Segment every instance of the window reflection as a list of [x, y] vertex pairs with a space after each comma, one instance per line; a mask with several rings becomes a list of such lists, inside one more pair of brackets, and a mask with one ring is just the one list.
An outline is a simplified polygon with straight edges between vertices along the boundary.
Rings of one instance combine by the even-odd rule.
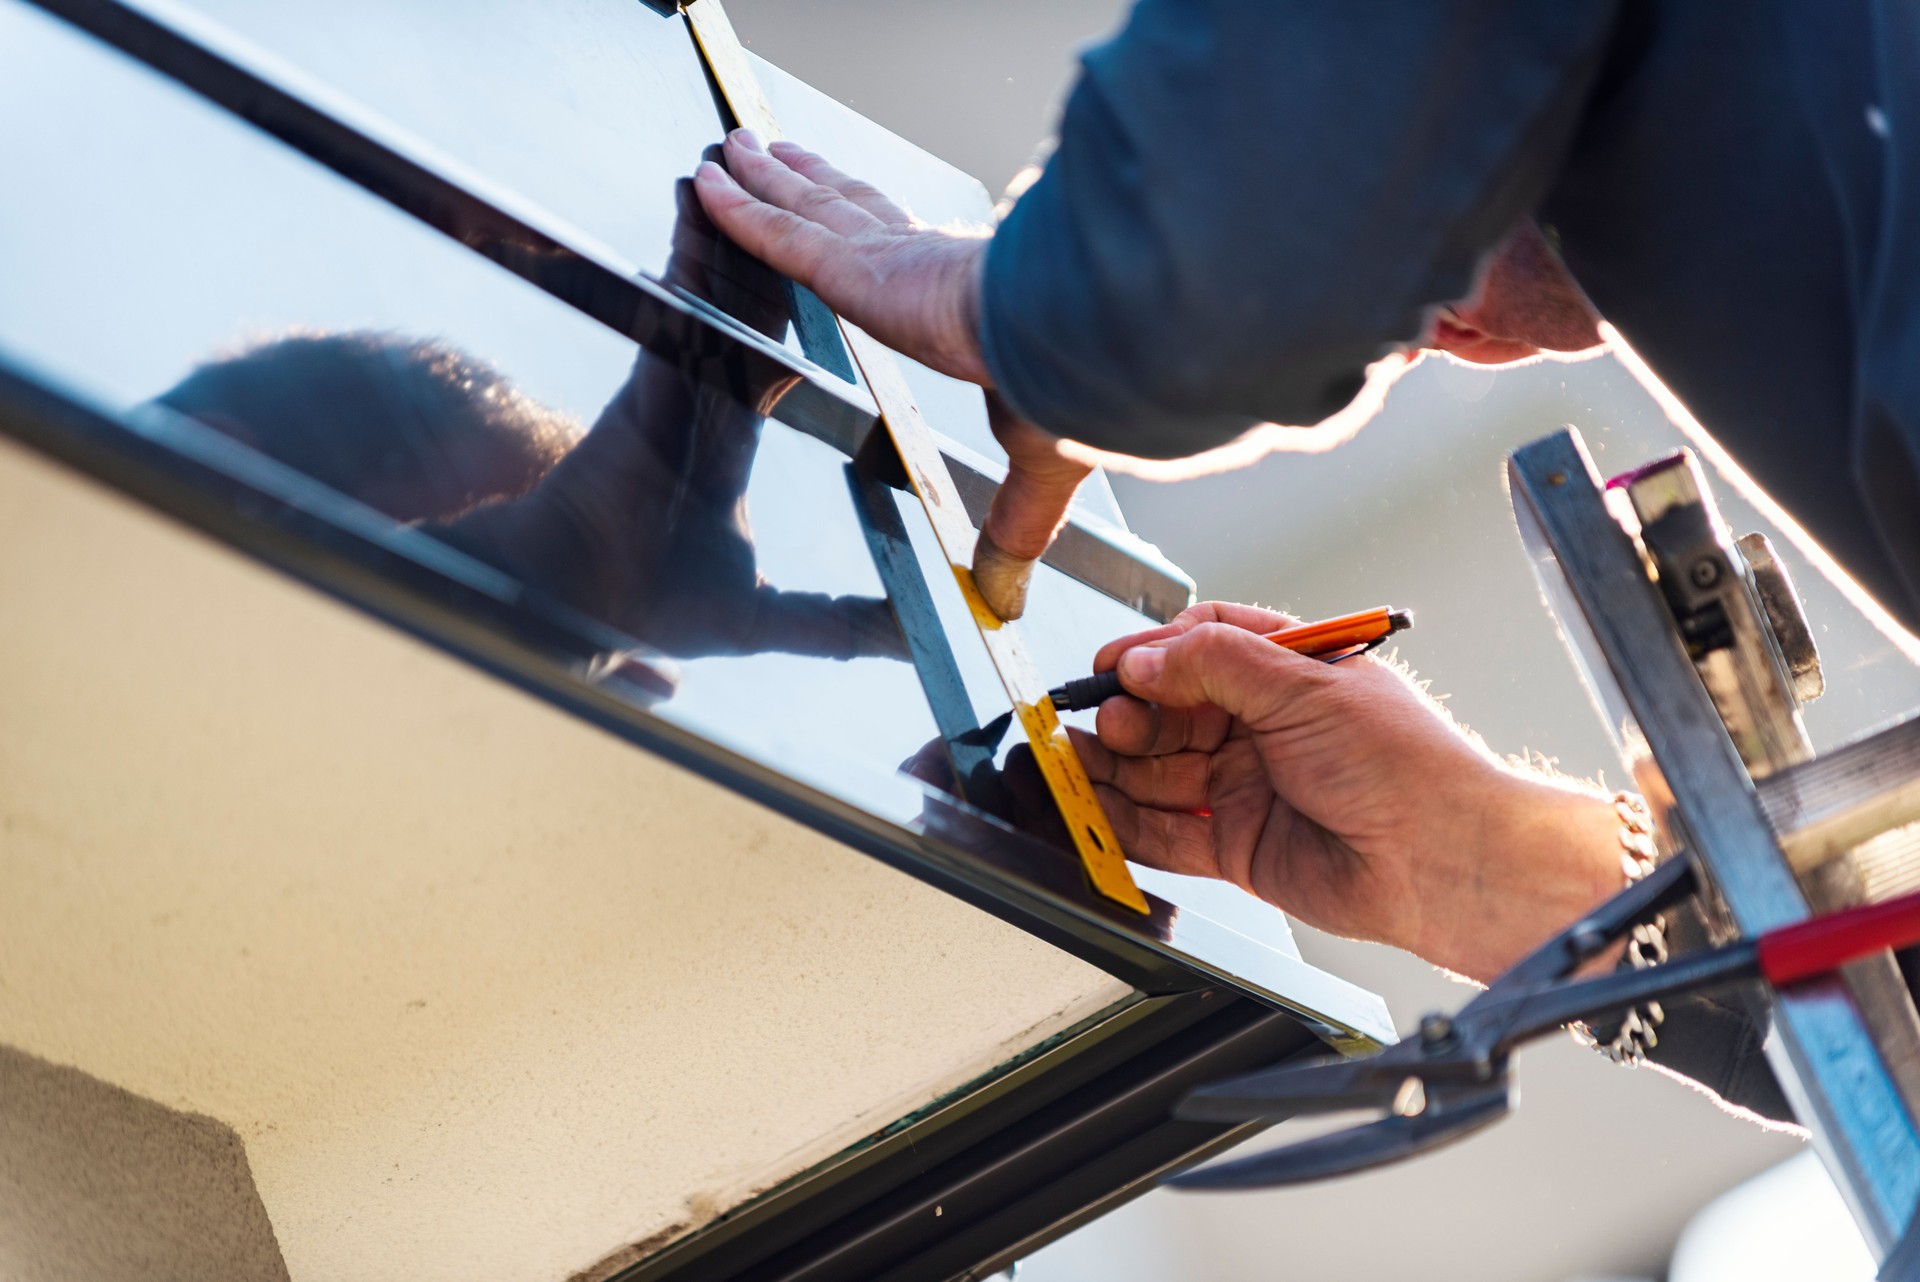
[[[904, 642], [883, 596], [783, 591], [760, 575], [746, 493], [764, 427], [760, 415], [646, 351], [588, 429], [522, 392], [495, 367], [443, 341], [380, 331], [293, 332], [203, 363], [157, 400], [401, 522], [412, 523], [514, 577], [547, 598], [593, 616], [676, 658], [775, 652], [843, 659], [865, 656], [906, 659]], [[682, 222], [666, 280], [712, 299], [765, 335], [779, 333], [790, 321], [782, 283], [761, 265], [716, 239], [683, 183]]]
[[574, 420], [524, 395], [494, 367], [441, 341], [373, 331], [295, 331], [208, 361], [155, 401], [206, 424], [401, 522], [450, 522], [481, 506], [525, 496], [574, 444], [580, 433]]

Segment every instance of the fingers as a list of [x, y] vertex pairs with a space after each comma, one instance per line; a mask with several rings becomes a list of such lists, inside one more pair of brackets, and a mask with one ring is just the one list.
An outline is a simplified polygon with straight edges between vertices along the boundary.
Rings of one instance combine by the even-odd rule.
[[746, 130], [734, 130], [723, 145], [729, 171], [743, 189], [759, 199], [799, 215], [846, 236], [873, 229], [879, 220], [833, 187], [811, 180], [765, 150], [757, 136]]
[[1014, 555], [1036, 559], [1043, 554], [1066, 519], [1077, 490], [1094, 469], [1092, 458], [1079, 448], [1019, 418], [996, 393], [988, 391], [986, 400], [991, 429], [1009, 457], [1009, 472], [996, 494], [983, 527], [1001, 548]]
[[1189, 751], [1160, 756], [1127, 756], [1111, 751], [1094, 737], [1069, 726], [1070, 737], [1092, 782], [1115, 788], [1139, 805], [1186, 811], [1203, 810], [1208, 804], [1212, 757], [1206, 752]]
[[1136, 646], [1183, 633], [1204, 623], [1224, 623], [1258, 633], [1277, 631], [1296, 625], [1301, 621], [1293, 616], [1256, 606], [1225, 602], [1209, 601], [1196, 604], [1183, 611], [1168, 624], [1119, 638], [1102, 646], [1093, 663], [1093, 672], [1112, 670], [1123, 652]]
[[980, 533], [973, 566], [976, 583], [988, 604], [1002, 620], [1017, 619], [1024, 611], [1026, 596], [1034, 567], [1064, 523], [1077, 487], [1092, 468], [1077, 468], [1036, 472], [1015, 461], [995, 494]]
[[723, 145], [727, 169], [708, 161], [697, 168], [693, 184], [709, 216], [722, 232], [770, 267], [812, 290], [832, 309], [896, 351], [951, 376], [983, 384], [991, 382], [980, 353], [977, 326], [977, 294], [987, 236], [921, 227], [871, 188], [839, 173], [801, 149], [782, 149], [782, 154], [832, 182], [818, 181], [766, 151], [748, 131], [735, 131]]
[[1148, 756], [1192, 750], [1210, 753], [1226, 741], [1232, 719], [1218, 708], [1171, 708], [1131, 698], [1112, 698], [1103, 703], [1096, 715], [1096, 727], [1100, 744], [1114, 752], [1130, 756]]
[[1183, 630], [1209, 622], [1218, 622], [1257, 633], [1273, 632], [1299, 625], [1302, 621], [1294, 616], [1255, 605], [1215, 601], [1206, 601], [1192, 606], [1177, 616], [1175, 622], [1183, 624]]
[[1323, 691], [1340, 676], [1338, 670], [1320, 661], [1291, 652], [1246, 629], [1219, 622], [1205, 622], [1169, 639], [1131, 648], [1120, 657], [1117, 670], [1126, 689], [1137, 697], [1174, 708], [1193, 708], [1211, 704], [1258, 730], [1284, 719], [1289, 704]]
[[812, 288], [822, 269], [840, 253], [844, 239], [824, 226], [754, 197], [721, 167], [711, 162], [703, 162], [695, 172], [695, 187], [709, 216], [717, 226], [742, 248], [780, 273]]
[[[1101, 744], [1115, 752], [1133, 756], [1156, 755], [1194, 749], [1211, 752], [1225, 740], [1231, 720], [1217, 709], [1166, 707], [1129, 697], [1107, 699], [1096, 712], [1096, 727]], [[1183, 635], [1186, 626], [1177, 621], [1120, 638], [1099, 650], [1092, 668], [1097, 673], [1113, 670], [1122, 654], [1135, 647]]]
[[1175, 637], [1187, 630], [1188, 625], [1180, 622], [1184, 615], [1169, 623], [1124, 636], [1106, 644], [1097, 652], [1092, 665], [1092, 671], [1099, 673], [1114, 670], [1122, 653], [1143, 644]]
[[782, 140], [770, 144], [767, 150], [773, 157], [812, 181], [834, 189], [848, 200], [886, 224], [897, 227], [912, 226], [914, 220], [908, 212], [871, 184], [846, 174], [818, 155], [795, 143]]
[[1139, 805], [1109, 786], [1097, 785], [1095, 791], [1129, 859], [1167, 871], [1195, 876], [1216, 877], [1221, 876], [1215, 852], [1213, 818]]

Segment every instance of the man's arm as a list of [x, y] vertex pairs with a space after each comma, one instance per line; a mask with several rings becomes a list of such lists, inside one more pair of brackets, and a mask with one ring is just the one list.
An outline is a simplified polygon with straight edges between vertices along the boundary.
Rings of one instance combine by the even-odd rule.
[[1143, 0], [1118, 38], [1089, 52], [1061, 123], [1059, 149], [998, 230], [987, 254], [981, 302], [984, 365], [1008, 402], [1041, 427], [1110, 451], [1145, 457], [1181, 457], [1230, 440], [1256, 422], [1313, 423], [1342, 408], [1360, 387], [1366, 365], [1421, 334], [1429, 307], [1467, 297], [1480, 258], [1532, 209], [1558, 169], [1604, 54], [1616, 7], [1606, 0], [1544, 5], [1518, 0], [1325, 5], [1269, 0]]
[[[729, 170], [705, 164], [695, 179], [704, 205], [727, 234], [895, 348], [946, 373], [1003, 389], [1015, 418], [1038, 426], [1007, 442], [1016, 482], [1059, 464], [1061, 435], [1117, 453], [1168, 458], [1201, 452], [1262, 421], [1313, 423], [1342, 407], [1361, 386], [1368, 363], [1421, 335], [1428, 307], [1467, 296], [1479, 258], [1529, 210], [1555, 171], [1587, 96], [1613, 22], [1613, 0], [1547, 5], [1501, 0], [1327, 6], [1271, 0], [1144, 0], [1121, 35], [1088, 54], [1051, 163], [993, 238], [921, 226], [877, 190], [798, 147], [737, 133], [725, 147]], [[1019, 485], [990, 523], [1024, 544], [1031, 528], [1052, 529], [1066, 508], [1050, 483]], [[1025, 555], [988, 531], [981, 557], [999, 550], [1011, 584]], [[988, 597], [1009, 618], [1018, 602]]]

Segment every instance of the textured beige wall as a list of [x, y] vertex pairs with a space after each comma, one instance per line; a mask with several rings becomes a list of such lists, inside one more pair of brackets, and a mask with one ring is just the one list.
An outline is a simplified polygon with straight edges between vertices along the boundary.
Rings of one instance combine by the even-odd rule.
[[237, 1132], [294, 1282], [341, 1278], [559, 1279], [628, 1243], [707, 1218], [1126, 994], [1118, 982], [968, 908], [484, 676], [8, 444], [0, 450], [0, 1041], [167, 1106], [218, 1120]]

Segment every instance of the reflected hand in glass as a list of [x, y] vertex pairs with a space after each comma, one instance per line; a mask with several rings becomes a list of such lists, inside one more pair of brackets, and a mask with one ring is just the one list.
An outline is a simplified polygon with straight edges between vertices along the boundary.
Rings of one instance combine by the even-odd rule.
[[[677, 657], [772, 652], [838, 658], [868, 655], [906, 658], [904, 643], [885, 599], [780, 591], [760, 578], [745, 497], [764, 421], [755, 411], [657, 357], [642, 351], [628, 379], [583, 437], [566, 417], [529, 399], [488, 365], [446, 345], [375, 332], [288, 335], [201, 368], [159, 399], [401, 521], [416, 522], [445, 541], [519, 578], [528, 587]], [[701, 296], [777, 341], [790, 319], [784, 282], [713, 234], [684, 182], [667, 282]]]

